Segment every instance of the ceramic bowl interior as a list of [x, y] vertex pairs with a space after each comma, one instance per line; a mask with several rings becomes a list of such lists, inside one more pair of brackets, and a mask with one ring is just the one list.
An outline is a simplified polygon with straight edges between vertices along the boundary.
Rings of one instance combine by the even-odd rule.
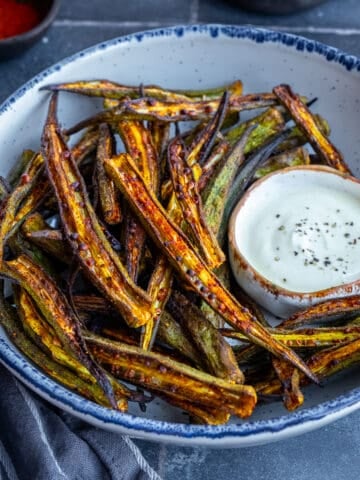
[[39, 13], [40, 17], [40, 21], [33, 29], [18, 35], [4, 39], [0, 39], [0, 60], [9, 58], [18, 55], [22, 53], [42, 37], [54, 20], [59, 9], [61, 0], [24, 0], [29, 4], [33, 6]]
[[[315, 109], [328, 119], [332, 128], [332, 139], [342, 151], [355, 173], [359, 173], [360, 136], [358, 131], [359, 115], [359, 60], [326, 46], [291, 35], [249, 27], [237, 27], [213, 25], [175, 27], [136, 34], [106, 42], [78, 54], [57, 64], [30, 81], [7, 100], [0, 108], [0, 174], [5, 176], [24, 148], [38, 149], [49, 97], [48, 93], [38, 89], [45, 84], [82, 79], [108, 78], [126, 84], [156, 83], [171, 88], [202, 88], [225, 84], [239, 78], [243, 80], [246, 92], [270, 91], [274, 85], [286, 82], [303, 95], [319, 98]], [[189, 425], [187, 416], [157, 400], [149, 405], [146, 412], [141, 412], [137, 405], [132, 406], [129, 414], [123, 414], [100, 407], [68, 391], [49, 379], [20, 355], [0, 328], [0, 360], [29, 386], [51, 402], [95, 425], [115, 431], [153, 440], [191, 445], [206, 445], [219, 447], [246, 446], [269, 442], [314, 429], [354, 410], [360, 405], [360, 387], [358, 377], [349, 372], [331, 381], [325, 388], [311, 387], [306, 390], [306, 401], [304, 407], [295, 413], [287, 413], [280, 403], [259, 405], [253, 417], [244, 422], [234, 418], [228, 425], [216, 427]], [[59, 118], [64, 126], [69, 126], [92, 113], [101, 106], [100, 101], [61, 93], [60, 98]]]

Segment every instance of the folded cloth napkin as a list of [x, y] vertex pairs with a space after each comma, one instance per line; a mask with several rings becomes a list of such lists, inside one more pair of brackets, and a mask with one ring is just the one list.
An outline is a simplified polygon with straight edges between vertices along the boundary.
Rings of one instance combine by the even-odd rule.
[[50, 405], [31, 392], [10, 374], [4, 367], [0, 364], [0, 480], [143, 480], [162, 480], [146, 461], [138, 448], [128, 437], [98, 429]]

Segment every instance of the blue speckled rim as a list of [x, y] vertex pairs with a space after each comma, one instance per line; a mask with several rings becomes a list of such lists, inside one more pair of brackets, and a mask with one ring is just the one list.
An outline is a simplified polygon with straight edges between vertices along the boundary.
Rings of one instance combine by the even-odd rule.
[[[93, 417], [98, 422], [128, 429], [138, 436], [143, 432], [152, 434], [154, 439], [158, 436], [162, 438], [172, 436], [182, 440], [197, 439], [215, 440], [249, 437], [256, 443], [256, 437], [265, 434], [281, 434], [298, 426], [310, 423], [317, 423], [327, 417], [340, 416], [342, 411], [355, 409], [360, 406], [360, 388], [355, 389], [330, 401], [297, 412], [267, 420], [245, 422], [220, 426], [203, 426], [179, 424], [148, 419], [128, 414], [122, 414], [99, 406], [71, 392], [54, 382], [38, 370], [2, 339], [0, 339], [0, 360], [36, 390], [42, 392], [51, 399], [76, 413]], [[138, 33], [118, 38], [102, 43], [71, 56], [42, 72], [19, 89], [6, 101], [0, 107], [0, 116], [30, 89], [55, 71], [59, 71], [62, 67], [83, 57], [91, 56], [95, 52], [120, 44], [138, 42], [157, 37], [182, 37], [188, 35], [208, 35], [213, 38], [226, 37], [251, 40], [258, 43], [280, 43], [290, 48], [320, 55], [330, 62], [335, 62], [349, 71], [360, 71], [360, 58], [346, 54], [335, 48], [291, 34], [247, 26], [196, 25], [192, 26], [177, 26]]]

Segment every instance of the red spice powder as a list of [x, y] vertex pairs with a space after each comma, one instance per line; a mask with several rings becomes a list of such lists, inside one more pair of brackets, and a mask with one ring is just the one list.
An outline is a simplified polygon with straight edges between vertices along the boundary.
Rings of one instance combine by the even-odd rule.
[[0, 39], [11, 37], [25, 32], [36, 26], [40, 21], [40, 16], [36, 9], [30, 4], [14, 0], [0, 0]]

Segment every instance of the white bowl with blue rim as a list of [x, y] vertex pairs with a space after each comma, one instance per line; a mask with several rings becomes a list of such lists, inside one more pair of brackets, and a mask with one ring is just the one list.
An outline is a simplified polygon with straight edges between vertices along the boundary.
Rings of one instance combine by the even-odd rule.
[[[290, 83], [294, 89], [311, 98], [318, 97], [316, 109], [328, 119], [332, 128], [331, 138], [342, 151], [355, 174], [359, 174], [360, 136], [358, 128], [360, 113], [359, 91], [360, 85], [360, 60], [331, 47], [293, 35], [246, 26], [201, 25], [165, 28], [118, 38], [93, 47], [68, 58], [36, 76], [11, 96], [0, 108], [0, 174], [6, 175], [23, 148], [38, 149], [40, 136], [46, 113], [48, 93], [39, 91], [40, 87], [47, 84], [82, 79], [107, 78], [127, 84], [155, 83], [170, 88], [205, 88], [224, 84], [239, 78], [243, 80], [246, 92], [269, 91], [278, 83]], [[36, 368], [18, 352], [0, 328], [0, 361], [24, 383], [52, 403], [94, 425], [117, 432], [147, 439], [177, 444], [222, 447], [240, 447], [266, 443], [301, 434], [325, 425], [360, 408], [360, 379], [353, 371], [344, 373], [329, 381], [323, 389], [313, 385], [305, 390], [306, 401], [303, 407], [294, 413], [288, 413], [280, 403], [259, 405], [251, 418], [245, 421], [234, 419], [224, 426], [202, 426], [189, 424], [187, 415], [155, 399], [143, 413], [135, 404], [127, 415], [101, 407], [69, 391], [50, 379]], [[61, 94], [59, 115], [63, 124], [69, 125], [93, 113], [100, 104], [94, 100]]]

